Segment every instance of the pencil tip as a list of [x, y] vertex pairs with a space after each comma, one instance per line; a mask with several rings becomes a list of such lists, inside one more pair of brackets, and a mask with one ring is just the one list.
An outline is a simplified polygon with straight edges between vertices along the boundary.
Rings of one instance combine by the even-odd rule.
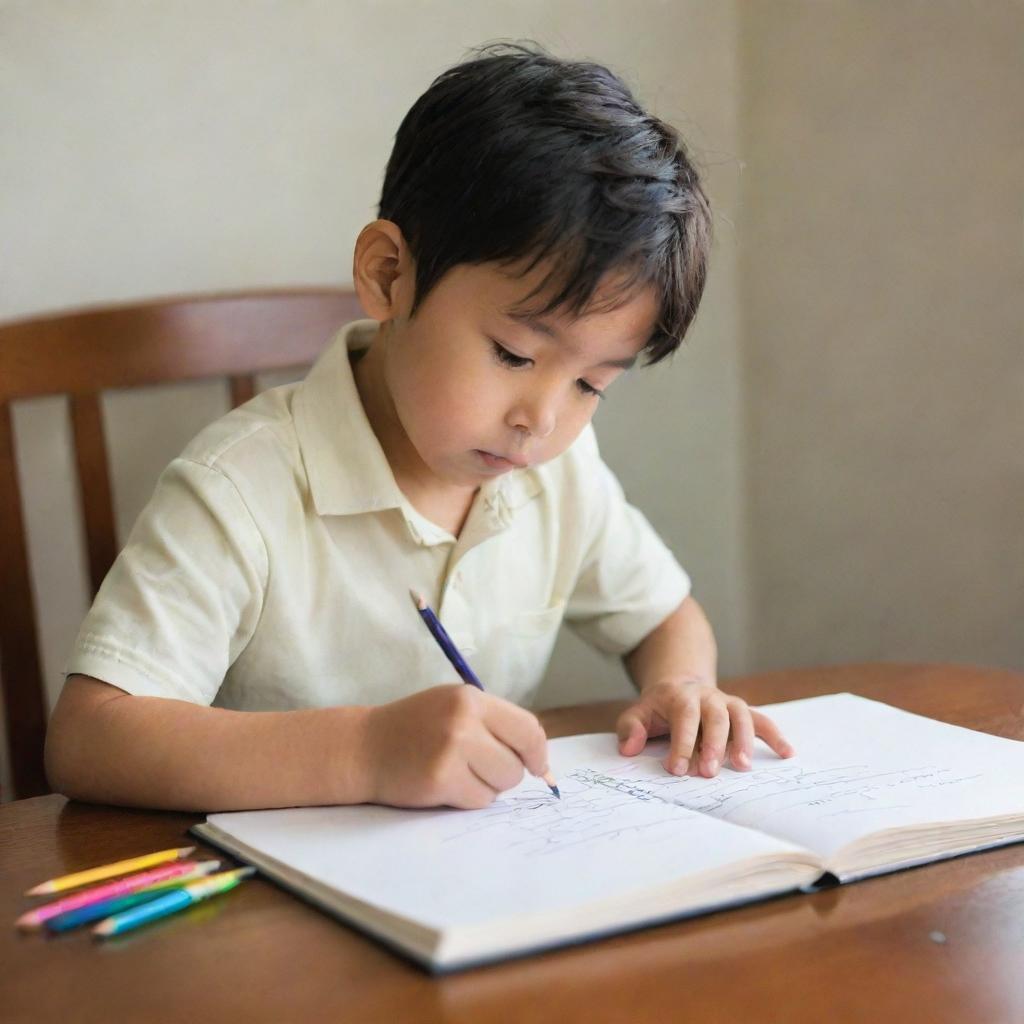
[[25, 895], [30, 896], [41, 895], [46, 894], [52, 891], [51, 883], [48, 882], [42, 883], [28, 890], [26, 890]]
[[540, 776], [548, 786], [552, 794], [556, 796], [556, 798], [560, 799], [560, 792], [553, 774], [549, 769], [545, 769], [541, 776]]
[[412, 588], [410, 588], [409, 592], [414, 602], [421, 611], [427, 606], [421, 594]]

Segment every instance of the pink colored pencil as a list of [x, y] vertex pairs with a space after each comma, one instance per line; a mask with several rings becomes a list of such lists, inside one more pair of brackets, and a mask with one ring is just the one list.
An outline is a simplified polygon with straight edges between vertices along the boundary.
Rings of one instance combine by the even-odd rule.
[[[40, 928], [47, 919], [100, 901], [130, 894], [158, 883], [194, 872], [197, 866], [194, 861], [178, 861], [87, 889], [38, 907], [22, 915], [15, 923], [19, 929], [32, 930]], [[218, 861], [202, 862], [211, 865], [210, 871], [218, 865]]]

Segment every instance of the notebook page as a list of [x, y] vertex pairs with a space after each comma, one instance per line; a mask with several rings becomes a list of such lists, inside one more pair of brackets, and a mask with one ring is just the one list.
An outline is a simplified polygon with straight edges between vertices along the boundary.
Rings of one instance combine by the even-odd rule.
[[[529, 777], [482, 811], [408, 810], [371, 806], [306, 808], [209, 815], [208, 821], [243, 842], [318, 881], [384, 909], [438, 929], [573, 907], [635, 889], [646, 889], [748, 857], [793, 852], [792, 844], [701, 815], [606, 773], [621, 765], [614, 737], [607, 734], [552, 741], [551, 766], [558, 779], [562, 800], [555, 798], [542, 781]], [[795, 851], [798, 860], [814, 859], [804, 851]]]
[[766, 706], [760, 709], [773, 718], [798, 754], [783, 761], [759, 743], [751, 771], [740, 773], [724, 767], [715, 779], [671, 777], [660, 764], [668, 749], [665, 741], [652, 742], [638, 758], [622, 762], [614, 772], [616, 778], [650, 787], [666, 799], [715, 818], [773, 834], [815, 851], [825, 860], [854, 840], [886, 828], [1024, 813], [1024, 743], [942, 723], [850, 694], [836, 694]]

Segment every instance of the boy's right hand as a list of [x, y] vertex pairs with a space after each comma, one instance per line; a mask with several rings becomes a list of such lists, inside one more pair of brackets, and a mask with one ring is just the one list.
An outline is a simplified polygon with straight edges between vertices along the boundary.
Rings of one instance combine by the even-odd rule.
[[546, 735], [536, 715], [514, 704], [463, 683], [434, 687], [388, 704], [369, 708], [364, 724], [363, 751], [370, 802], [405, 807], [449, 806], [466, 809], [485, 808], [502, 792], [520, 783], [525, 769], [539, 777], [548, 770]]

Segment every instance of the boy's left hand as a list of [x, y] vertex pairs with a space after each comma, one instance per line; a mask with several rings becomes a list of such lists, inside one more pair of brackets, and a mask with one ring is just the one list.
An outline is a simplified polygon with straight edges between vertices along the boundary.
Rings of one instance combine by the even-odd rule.
[[749, 707], [741, 698], [725, 694], [714, 685], [696, 680], [655, 683], [644, 689], [639, 699], [619, 716], [617, 726], [620, 754], [632, 757], [640, 752], [648, 739], [669, 734], [671, 738], [670, 751], [664, 762], [666, 769], [674, 775], [698, 774], [713, 778], [727, 758], [734, 769], [747, 770], [751, 765], [755, 737], [759, 737], [782, 758], [791, 757], [795, 752], [769, 717]]

